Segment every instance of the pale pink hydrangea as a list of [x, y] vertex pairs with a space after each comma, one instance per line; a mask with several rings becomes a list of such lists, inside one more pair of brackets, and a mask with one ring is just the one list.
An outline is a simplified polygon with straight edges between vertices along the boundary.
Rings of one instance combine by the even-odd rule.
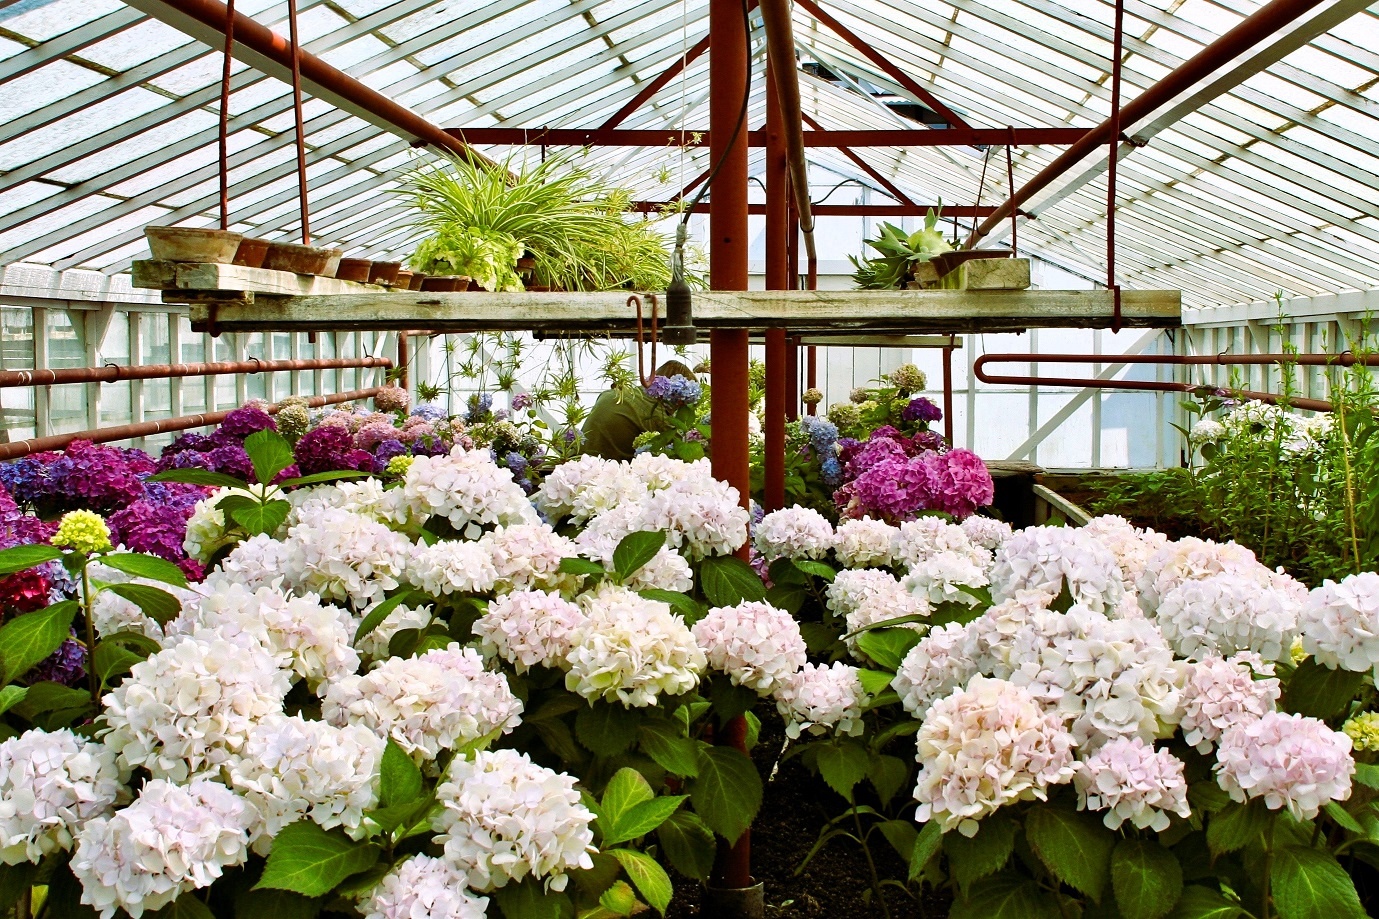
[[202, 594], [210, 594], [234, 584], [238, 584], [251, 591], [264, 587], [278, 586], [282, 584], [289, 554], [293, 550], [288, 544], [267, 534], [258, 534], [236, 545], [195, 589]]
[[1129, 821], [1137, 828], [1162, 832], [1170, 827], [1169, 813], [1185, 818], [1190, 816], [1183, 762], [1166, 750], [1158, 750], [1140, 737], [1122, 737], [1110, 741], [1077, 765], [1074, 781], [1079, 797], [1079, 809], [1105, 812], [1103, 820], [1108, 829], [1118, 830], [1125, 821]]
[[438, 597], [455, 593], [484, 593], [492, 590], [499, 577], [490, 548], [482, 542], [466, 542], [451, 540], [443, 540], [430, 545], [418, 544], [413, 549], [405, 573], [407, 582], [432, 596]]
[[859, 569], [888, 567], [897, 563], [900, 532], [898, 528], [880, 520], [865, 517], [858, 519], [841, 521], [836, 530], [833, 547], [838, 561], [849, 568]]
[[290, 528], [284, 541], [286, 556], [282, 570], [284, 587], [299, 594], [314, 593], [327, 600], [348, 601], [355, 609], [361, 609], [383, 598], [385, 594], [399, 586], [413, 549], [410, 540], [374, 520], [341, 508], [321, 508]]
[[466, 889], [467, 872], [458, 869], [447, 860], [419, 854], [394, 866], [359, 905], [365, 919], [485, 919], [489, 898], [476, 896]]
[[1112, 552], [1121, 571], [1123, 583], [1127, 592], [1133, 592], [1151, 557], [1169, 543], [1166, 536], [1153, 530], [1135, 527], [1121, 516], [1104, 515], [1092, 519], [1081, 529], [1097, 539]]
[[629, 468], [633, 475], [651, 492], [659, 491], [670, 487], [677, 482], [689, 479], [702, 478], [712, 478], [711, 463], [706, 458], [691, 463], [656, 453], [646, 452], [635, 455], [629, 463]]
[[[1035, 590], [1020, 590], [1012, 597], [992, 605], [969, 626], [972, 642], [971, 651], [975, 665], [984, 672], [1002, 679], [1008, 679], [1026, 661], [1038, 658], [1043, 649], [1050, 646], [1056, 638], [1070, 634], [1063, 625], [1065, 618], [1049, 611], [1048, 607], [1054, 598], [1046, 592]], [[1049, 623], [1059, 624], [1054, 628], [1048, 628]]]
[[654, 494], [647, 500], [638, 529], [666, 531], [669, 545], [684, 552], [692, 560], [733, 553], [747, 541], [750, 514], [742, 505], [737, 489], [716, 479], [701, 476], [678, 482]]
[[464, 747], [513, 730], [519, 722], [523, 707], [502, 675], [485, 670], [479, 652], [452, 642], [447, 648], [434, 648], [414, 658], [389, 658], [366, 675], [348, 677], [329, 686], [321, 708], [324, 719], [338, 726], [361, 724], [380, 734], [389, 735], [416, 760], [423, 762], [435, 759], [441, 751]]
[[923, 516], [900, 525], [896, 553], [898, 560], [907, 567], [912, 568], [939, 554], [950, 553], [967, 558], [974, 565], [984, 571], [991, 564], [992, 553], [974, 544], [962, 527], [935, 516]]
[[46, 855], [72, 849], [75, 833], [88, 821], [109, 814], [120, 799], [126, 796], [125, 780], [112, 749], [79, 737], [66, 728], [49, 733], [36, 728], [0, 743], [0, 863], [12, 865], [28, 862], [38, 864]]
[[[650, 560], [637, 570], [625, 581], [625, 585], [634, 590], [657, 589], [680, 593], [688, 593], [693, 589], [694, 575], [690, 564], [677, 552], [668, 546], [663, 546]], [[611, 555], [607, 564], [611, 571]]]
[[[650, 531], [650, 526], [644, 522], [644, 510], [642, 506], [629, 504], [614, 509], [596, 517], [573, 541], [579, 554], [602, 565], [610, 571], [614, 571], [613, 556], [620, 541], [631, 533]], [[689, 592], [693, 586], [693, 572], [688, 562], [670, 546], [666, 545], [627, 579], [626, 585], [635, 590], [652, 588], [683, 592]]]
[[1228, 660], [1213, 656], [1189, 665], [1183, 687], [1183, 715], [1180, 725], [1186, 742], [1202, 753], [1208, 753], [1225, 730], [1239, 723], [1255, 720], [1274, 710], [1281, 694], [1280, 681], [1275, 678], [1256, 679], [1250, 667], [1236, 658]]
[[[434, 619], [431, 607], [426, 605], [416, 606], [399, 605], [388, 613], [378, 625], [354, 642], [356, 648], [362, 657], [378, 662], [388, 658], [391, 639], [399, 632], [408, 629], [424, 630]], [[361, 620], [367, 617], [375, 607], [370, 607], [363, 611]]]
[[405, 521], [405, 512], [399, 489], [385, 489], [382, 480], [370, 477], [356, 481], [342, 481], [295, 490], [286, 496], [293, 506], [286, 521], [287, 528], [311, 519], [325, 509], [331, 508], [347, 510], [380, 523], [399, 523]]
[[1239, 802], [1262, 798], [1271, 810], [1286, 808], [1297, 820], [1311, 820], [1330, 801], [1347, 799], [1351, 792], [1351, 778], [1355, 771], [1351, 738], [1342, 732], [1332, 730], [1321, 719], [1270, 711], [1257, 719], [1237, 723], [1225, 730], [1218, 744], [1216, 769], [1220, 786]]
[[578, 630], [587, 618], [578, 606], [556, 595], [540, 591], [515, 591], [490, 602], [487, 611], [474, 624], [473, 631], [486, 658], [496, 657], [513, 664], [519, 674], [535, 666], [554, 668], [564, 667]]
[[917, 760], [920, 766], [915, 796], [919, 804], [914, 818], [921, 823], [937, 819], [944, 832], [956, 829], [965, 836], [975, 836], [981, 819], [1005, 805], [1031, 799], [1046, 800], [1049, 786], [1069, 782], [1075, 772], [1074, 739], [1055, 714], [1045, 712], [1027, 691], [1008, 682], [979, 676], [973, 677], [966, 688], [936, 701], [929, 709], [917, 735]]
[[[110, 590], [99, 590], [93, 604], [93, 623], [98, 636], [103, 638], [121, 631], [139, 633], [161, 644], [165, 633], [159, 622], [147, 615], [139, 605]], [[184, 611], [201, 596], [195, 591], [144, 578], [131, 578], [103, 564], [93, 563], [89, 566], [92, 579], [110, 583], [128, 583], [155, 588], [171, 595], [180, 602]]]
[[1371, 671], [1379, 680], [1379, 573], [1365, 572], [1351, 575], [1338, 582], [1328, 579], [1310, 592], [1301, 615], [1302, 647], [1324, 666], [1358, 672]]
[[254, 818], [252, 806], [229, 789], [208, 779], [197, 779], [184, 786], [156, 778], [143, 785], [138, 799], [112, 816], [95, 817], [81, 827], [70, 869], [82, 886], [81, 902], [93, 907], [103, 919], [111, 919], [120, 909], [134, 919], [158, 910], [182, 894], [210, 886], [228, 869], [244, 863], [248, 857], [249, 828]]
[[288, 672], [280, 668], [270, 652], [258, 645], [220, 638], [212, 632], [186, 638], [133, 666], [129, 675], [103, 699], [107, 729], [102, 741], [118, 754], [124, 768], [144, 767], [155, 777], [182, 783], [197, 775], [216, 772], [241, 749], [254, 723], [280, 711], [291, 682]]
[[992, 595], [997, 601], [1009, 598], [1021, 589], [1035, 589], [1056, 596], [1065, 588], [1075, 602], [1098, 612], [1107, 612], [1115, 608], [1125, 592], [1120, 568], [1113, 553], [1093, 536], [1079, 528], [1038, 526], [1017, 531], [997, 552], [990, 576]]
[[934, 702], [965, 686], [980, 671], [972, 653], [972, 638], [968, 627], [958, 623], [951, 623], [932, 629], [904, 657], [891, 683], [906, 711], [915, 718], [922, 720]]
[[453, 529], [467, 538], [477, 538], [485, 527], [536, 523], [539, 519], [526, 494], [514, 480], [510, 471], [495, 464], [487, 450], [467, 450], [458, 445], [450, 454], [438, 457], [416, 456], [408, 467], [400, 490], [405, 507], [413, 519], [420, 522], [432, 517], [445, 518]]
[[592, 868], [594, 814], [584, 806], [574, 778], [533, 763], [526, 754], [511, 750], [477, 752], [472, 758], [458, 757], [452, 763], [445, 781], [435, 789], [441, 808], [432, 821], [437, 843], [443, 846], [446, 860], [462, 872], [470, 888], [487, 892], [530, 877], [541, 880], [548, 890], [563, 891], [568, 883], [567, 871]]
[[708, 661], [689, 628], [665, 603], [649, 600], [628, 589], [605, 583], [596, 591], [580, 595], [579, 602], [587, 617], [576, 631], [569, 656], [566, 688], [591, 701], [598, 699], [620, 702], [629, 708], [655, 705], [660, 694], [677, 696], [696, 687]]
[[[854, 657], [860, 660], [867, 660], [857, 645], [858, 632], [869, 627], [900, 618], [914, 616], [929, 617], [931, 610], [929, 603], [924, 597], [899, 589], [893, 594], [867, 597], [845, 616], [845, 644]], [[927, 622], [915, 621], [892, 626], [922, 632], [928, 627]]]
[[877, 597], [895, 598], [904, 592], [898, 580], [888, 572], [880, 569], [848, 569], [839, 572], [825, 590], [826, 606], [837, 616], [845, 616], [853, 612], [866, 600]]
[[963, 520], [960, 526], [973, 544], [994, 553], [1014, 534], [1010, 524], [993, 518], [979, 515], [972, 515]]
[[864, 731], [863, 709], [867, 696], [857, 674], [857, 668], [836, 661], [832, 665], [807, 663], [778, 686], [775, 693], [778, 711], [786, 723], [786, 735], [797, 740], [802, 734], [823, 735], [832, 732], [840, 736], [858, 736]]
[[479, 542], [489, 554], [497, 577], [496, 589], [500, 592], [557, 587], [565, 579], [558, 571], [561, 561], [576, 554], [573, 542], [558, 534], [548, 524], [536, 523], [499, 527], [484, 536]]
[[1199, 661], [1211, 654], [1229, 656], [1240, 651], [1251, 651], [1272, 662], [1288, 658], [1297, 630], [1300, 606], [1292, 596], [1254, 578], [1235, 573], [1221, 573], [1181, 583], [1162, 597], [1153, 617], [1179, 656]]
[[988, 577], [983, 567], [973, 559], [972, 553], [944, 550], [928, 556], [912, 564], [901, 582], [903, 589], [925, 599], [929, 604], [956, 603], [973, 606], [981, 602], [976, 592], [989, 584]]
[[286, 826], [305, 816], [326, 830], [341, 826], [352, 838], [362, 838], [366, 832], [364, 813], [378, 805], [377, 781], [386, 740], [363, 725], [338, 726], [297, 716], [273, 715], [253, 727], [240, 753], [228, 765], [229, 784], [252, 804], [255, 816], [250, 837], [255, 852], [267, 855], [274, 837]]
[[757, 549], [768, 562], [781, 558], [818, 560], [824, 558], [833, 546], [834, 534], [832, 525], [821, 513], [810, 508], [791, 507], [767, 513], [755, 527], [754, 543]]
[[761, 602], [744, 602], [732, 607], [716, 607], [692, 627], [693, 635], [706, 656], [709, 667], [727, 674], [733, 683], [754, 690], [762, 695], [771, 695], [786, 680], [803, 666], [807, 659], [807, 649], [798, 624], [789, 613]]
[[1193, 537], [1185, 537], [1168, 543], [1157, 550], [1146, 560], [1144, 569], [1137, 582], [1140, 606], [1146, 615], [1152, 615], [1164, 597], [1174, 588], [1186, 581], [1203, 579], [1215, 574], [1227, 572], [1267, 578], [1270, 573], [1256, 558], [1252, 551], [1233, 542], [1218, 543]]
[[554, 521], [567, 517], [574, 523], [581, 523], [624, 504], [640, 504], [649, 494], [648, 486], [628, 463], [591, 456], [584, 456], [556, 466], [543, 480], [535, 495], [536, 505]]

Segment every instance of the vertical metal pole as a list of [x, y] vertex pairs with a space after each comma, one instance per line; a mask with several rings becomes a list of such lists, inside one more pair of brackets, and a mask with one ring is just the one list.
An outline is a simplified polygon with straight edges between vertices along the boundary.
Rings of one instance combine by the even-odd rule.
[[408, 388], [409, 382], [409, 364], [410, 354], [408, 338], [410, 331], [398, 331], [396, 350], [396, 365], [398, 372], [397, 382], [404, 390]]
[[954, 408], [953, 367], [952, 363], [954, 347], [950, 345], [942, 348], [943, 364], [943, 409], [944, 415], [945, 437], [951, 447], [954, 441], [955, 423], [953, 415]]
[[[800, 404], [800, 345], [799, 336], [791, 336], [788, 349], [786, 409], [787, 420], [798, 420]], [[799, 223], [793, 195], [787, 197], [788, 228], [787, 233], [788, 289], [799, 289]]]
[[[710, 102], [711, 162], [720, 166], [712, 186], [713, 201], [710, 216], [710, 289], [744, 291], [748, 288], [748, 124], [735, 133], [748, 83], [749, 43], [742, 0], [710, 0]], [[750, 486], [748, 445], [748, 329], [713, 329], [710, 341], [712, 373], [711, 407], [713, 430], [712, 470], [715, 476], [738, 489], [744, 507], [750, 504]], [[712, 875], [712, 885], [720, 889], [743, 890], [752, 886], [750, 866], [750, 830], [746, 830], [732, 846], [721, 847]], [[746, 723], [739, 715], [720, 734], [719, 741], [745, 751]], [[747, 558], [747, 544], [738, 549], [739, 557]]]
[[311, 245], [308, 209], [308, 197], [304, 137], [304, 122], [302, 108], [301, 69], [301, 51], [298, 30], [297, 5], [296, 0], [288, 0], [288, 12], [291, 52], [292, 87], [293, 94], [296, 138], [296, 161], [298, 177], [302, 244]]
[[[772, 66], [768, 64], [766, 87], [767, 107], [765, 162], [766, 196], [765, 234], [766, 266], [765, 286], [769, 290], [786, 290], [789, 284], [788, 239], [790, 224], [787, 204], [790, 188], [783, 119]], [[784, 468], [787, 374], [787, 334], [785, 328], [769, 328], [765, 332], [766, 364], [764, 475], [763, 508], [769, 512], [785, 506]]]

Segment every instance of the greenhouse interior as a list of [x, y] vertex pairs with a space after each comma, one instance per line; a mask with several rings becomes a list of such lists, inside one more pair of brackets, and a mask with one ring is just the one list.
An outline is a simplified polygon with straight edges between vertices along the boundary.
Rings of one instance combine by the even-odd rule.
[[1334, 0], [0, 0], [0, 919], [1355, 919], [1379, 914], [1379, 241], [1379, 4]]

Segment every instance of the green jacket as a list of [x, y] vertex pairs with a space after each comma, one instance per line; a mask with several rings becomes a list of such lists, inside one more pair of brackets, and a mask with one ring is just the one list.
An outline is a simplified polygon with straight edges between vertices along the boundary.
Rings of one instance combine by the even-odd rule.
[[613, 460], [630, 460], [634, 455], [634, 442], [638, 435], [651, 430], [661, 430], [664, 426], [664, 416], [655, 403], [646, 397], [638, 386], [620, 390], [609, 390], [598, 397], [583, 425], [583, 453]]

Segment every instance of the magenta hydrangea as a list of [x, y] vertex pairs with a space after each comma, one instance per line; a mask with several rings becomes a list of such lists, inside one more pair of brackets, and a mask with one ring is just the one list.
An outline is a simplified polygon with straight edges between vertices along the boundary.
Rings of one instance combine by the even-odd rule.
[[220, 432], [241, 442], [252, 434], [262, 430], [277, 430], [277, 424], [270, 415], [260, 407], [253, 405], [247, 405], [227, 413], [220, 426]]
[[333, 424], [323, 424], [303, 435], [294, 448], [294, 458], [303, 475], [354, 468], [346, 458], [353, 450], [353, 436], [347, 427]]
[[390, 423], [382, 422], [373, 422], [360, 428], [354, 436], [354, 446], [359, 449], [373, 451], [383, 442], [387, 440], [397, 440], [400, 432]]
[[112, 542], [133, 551], [155, 555], [173, 562], [180, 562], [186, 557], [183, 548], [187, 522], [192, 512], [191, 506], [182, 508], [140, 500], [108, 517], [107, 522], [111, 529]]

